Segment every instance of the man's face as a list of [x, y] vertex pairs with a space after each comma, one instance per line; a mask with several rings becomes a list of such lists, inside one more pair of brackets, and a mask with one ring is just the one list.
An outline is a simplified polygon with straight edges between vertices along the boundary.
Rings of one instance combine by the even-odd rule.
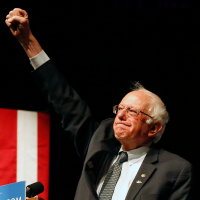
[[[147, 145], [151, 143], [151, 140], [149, 136], [149, 133], [152, 128], [152, 125], [148, 125], [145, 121], [149, 118], [146, 115], [139, 112], [138, 116], [133, 117], [128, 115], [126, 109], [119, 111], [116, 116], [113, 126], [115, 134], [116, 139], [123, 145], [124, 150], [128, 150], [140, 147], [141, 146]], [[122, 105], [127, 108], [131, 106], [136, 108], [143, 112], [148, 114], [149, 103], [151, 97], [146, 94], [142, 91], [134, 91], [129, 93], [124, 97], [120, 103], [120, 105]]]

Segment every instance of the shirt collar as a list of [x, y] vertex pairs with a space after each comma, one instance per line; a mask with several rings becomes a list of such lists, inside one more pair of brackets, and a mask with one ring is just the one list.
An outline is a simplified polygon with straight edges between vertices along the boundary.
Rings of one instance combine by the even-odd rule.
[[[146, 155], [149, 150], [149, 146], [151, 145], [146, 145], [148, 146], [145, 146], [134, 149], [127, 151], [124, 152], [127, 152], [128, 156], [128, 161], [132, 161], [131, 160], [142, 158], [141, 157]], [[122, 146], [121, 147], [119, 151], [119, 152], [124, 151]]]

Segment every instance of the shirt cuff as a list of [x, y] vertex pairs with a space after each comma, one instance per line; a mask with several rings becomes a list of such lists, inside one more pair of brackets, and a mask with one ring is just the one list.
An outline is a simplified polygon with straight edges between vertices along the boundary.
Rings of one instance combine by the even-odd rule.
[[30, 62], [34, 69], [36, 69], [42, 65], [49, 60], [50, 60], [50, 59], [46, 53], [42, 50], [40, 53], [35, 56], [31, 58], [30, 57]]

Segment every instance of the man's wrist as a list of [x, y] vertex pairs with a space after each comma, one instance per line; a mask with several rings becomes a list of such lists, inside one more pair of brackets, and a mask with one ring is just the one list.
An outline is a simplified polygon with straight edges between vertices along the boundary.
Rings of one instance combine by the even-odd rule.
[[41, 52], [42, 50], [42, 48], [36, 39], [31, 33], [28, 38], [29, 39], [25, 38], [25, 39], [20, 38], [22, 39], [18, 39], [18, 40], [22, 46], [26, 53], [29, 58], [31, 58], [35, 56]]

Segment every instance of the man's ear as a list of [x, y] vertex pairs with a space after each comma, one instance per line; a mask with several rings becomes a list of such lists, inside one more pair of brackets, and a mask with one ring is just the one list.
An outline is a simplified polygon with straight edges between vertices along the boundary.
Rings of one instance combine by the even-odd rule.
[[148, 134], [149, 137], [155, 136], [157, 132], [159, 132], [163, 127], [163, 126], [161, 122], [154, 122], [156, 123], [152, 124], [152, 126]]

